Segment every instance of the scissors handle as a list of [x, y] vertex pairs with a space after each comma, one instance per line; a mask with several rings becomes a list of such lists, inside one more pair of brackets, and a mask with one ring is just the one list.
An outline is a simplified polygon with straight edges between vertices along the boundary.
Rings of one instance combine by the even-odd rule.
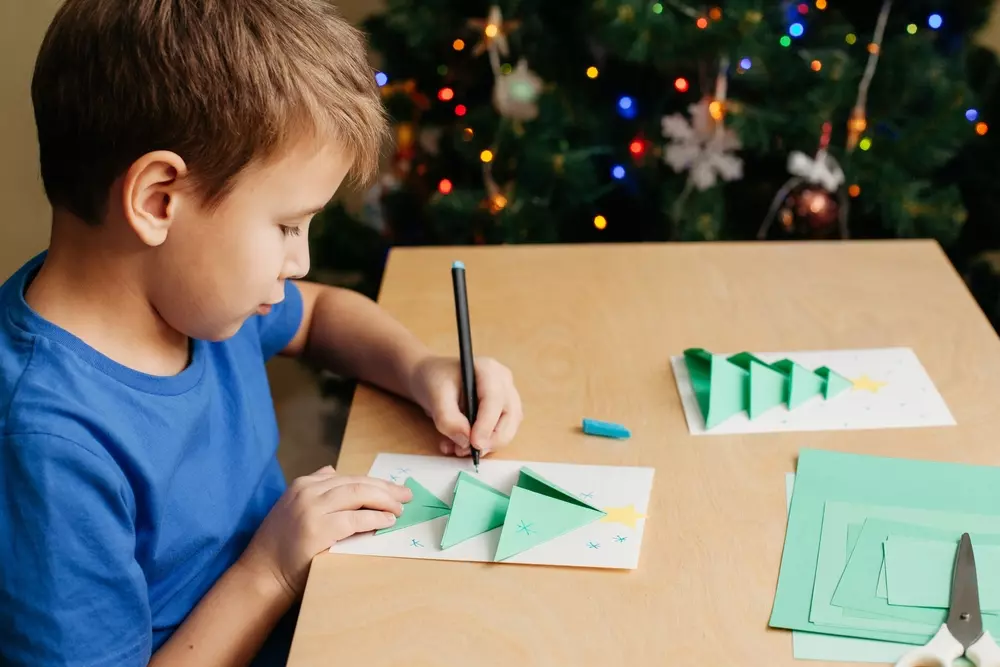
[[966, 650], [965, 655], [971, 661], [978, 667], [1000, 667], [1000, 648], [992, 637], [989, 631], [984, 631], [983, 635]]
[[[965, 653], [964, 647], [952, 634], [945, 622], [928, 643], [904, 654], [896, 664], [896, 667], [952, 667], [954, 661]], [[1000, 667], [1000, 663], [993, 663], [996, 667]], [[977, 663], [981, 667], [987, 667], [981, 663]], [[983, 646], [989, 647], [989, 643]]]

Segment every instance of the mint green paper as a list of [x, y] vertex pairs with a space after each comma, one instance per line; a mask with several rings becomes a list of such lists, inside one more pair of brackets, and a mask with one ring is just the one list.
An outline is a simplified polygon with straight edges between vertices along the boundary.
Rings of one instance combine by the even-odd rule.
[[379, 535], [408, 527], [444, 516], [450, 512], [450, 507], [438, 498], [412, 477], [408, 477], [403, 485], [411, 489], [413, 495], [410, 501], [404, 504], [402, 514], [392, 526], [377, 530], [374, 534]]
[[716, 355], [700, 348], [690, 348], [683, 352], [694, 392], [707, 429], [712, 428], [740, 412], [744, 410], [748, 372], [729, 362], [723, 355]]
[[[934, 630], [944, 621], [949, 594], [952, 563], [945, 563], [943, 571], [937, 574], [945, 580], [945, 603], [936, 607], [932, 605], [891, 605], [888, 599], [877, 596], [878, 573], [885, 570], [887, 582], [889, 568], [883, 544], [902, 537], [927, 538], [945, 540], [954, 539], [953, 545], [957, 547], [957, 540], [964, 529], [944, 529], [918, 524], [869, 519], [863, 528], [857, 544], [832, 601], [834, 605], [893, 617], [901, 620], [927, 624]], [[974, 533], [975, 542], [995, 542], [998, 538], [994, 531], [1000, 530], [1000, 517], [992, 517], [992, 530], [988, 533]], [[1000, 619], [987, 619], [988, 611], [984, 616], [984, 624], [991, 630], [996, 627]], [[966, 520], [959, 515], [949, 520], [949, 525], [960, 525]], [[874, 596], [871, 591], [873, 584], [877, 588]], [[925, 584], [917, 582], [918, 589]], [[953, 563], [954, 547], [951, 556]]]
[[770, 410], [783, 404], [786, 400], [787, 388], [785, 376], [748, 352], [742, 352], [729, 357], [728, 361], [749, 373], [747, 402], [745, 407], [751, 420]]
[[888, 595], [887, 592], [886, 571], [884, 557], [880, 568], [876, 592], [876, 596], [883, 599], [887, 599]]
[[[950, 600], [952, 573], [959, 540], [929, 539], [917, 539], [893, 534], [884, 543], [885, 562], [887, 573], [888, 604], [895, 606], [947, 608]], [[970, 535], [973, 540], [981, 608], [990, 611], [1000, 610], [1000, 535]]]
[[[900, 641], [890, 631], [849, 628], [827, 623], [816, 623], [809, 620], [813, 589], [817, 578], [823, 520], [824, 502], [838, 500], [858, 503], [950, 512], [981, 512], [983, 508], [1000, 507], [1000, 468], [870, 456], [820, 450], [802, 449], [799, 454], [796, 489], [792, 499], [774, 603], [769, 623], [773, 627], [849, 636]], [[843, 546], [847, 538], [844, 527], [837, 549], [842, 564], [846, 562]], [[923, 643], [931, 638], [925, 634], [919, 642], [911, 636], [906, 643]], [[834, 589], [840, 573], [834, 571]]]
[[451, 511], [441, 542], [441, 548], [446, 549], [478, 535], [488, 532], [503, 525], [509, 502], [509, 496], [486, 484], [467, 472], [460, 471], [457, 479]]
[[774, 363], [772, 367], [784, 373], [789, 379], [788, 407], [791, 411], [810, 399], [822, 395], [825, 380], [794, 361], [784, 359]]
[[833, 398], [854, 385], [852, 382], [826, 366], [816, 369], [815, 374], [824, 379], [823, 395], [826, 400]]
[[[877, 663], [896, 663], [903, 653], [913, 648], [908, 644], [797, 631], [792, 631], [793, 656], [799, 660], [833, 661]], [[860, 534], [861, 524], [850, 524], [848, 528], [848, 539], [846, 557], [849, 557]], [[795, 473], [787, 473], [786, 478], [786, 512], [789, 508], [794, 490]], [[972, 664], [961, 658], [954, 664], [963, 666]]]

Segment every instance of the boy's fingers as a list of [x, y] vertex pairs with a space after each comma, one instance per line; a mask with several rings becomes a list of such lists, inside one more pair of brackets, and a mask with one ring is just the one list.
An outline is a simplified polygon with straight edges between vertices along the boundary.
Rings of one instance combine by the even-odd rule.
[[516, 414], [506, 411], [501, 415], [492, 438], [493, 447], [501, 447], [510, 443], [516, 432], [520, 421]]
[[488, 451], [491, 445], [491, 437], [503, 411], [503, 405], [502, 392], [493, 387], [490, 392], [484, 394], [480, 402], [479, 409], [472, 431], [471, 443], [482, 451]]
[[333, 484], [321, 494], [322, 502], [328, 506], [328, 511], [336, 511], [368, 508], [394, 512], [398, 515], [402, 510], [402, 503], [412, 500], [412, 492], [409, 488], [389, 482], [368, 478], [355, 478], [355, 481], [342, 482], [337, 484]]
[[329, 515], [329, 532], [331, 545], [354, 534], [372, 531], [392, 526], [397, 518], [391, 513], [367, 509], [337, 512]]

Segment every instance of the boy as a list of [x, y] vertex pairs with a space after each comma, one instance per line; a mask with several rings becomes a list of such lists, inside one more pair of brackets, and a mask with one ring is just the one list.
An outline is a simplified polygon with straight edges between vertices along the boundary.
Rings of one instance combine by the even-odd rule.
[[49, 28], [38, 57], [32, 88], [44, 185], [54, 210], [50, 247], [0, 287], [0, 659], [3, 665], [247, 665], [303, 590], [311, 558], [346, 536], [391, 525], [411, 495], [405, 487], [365, 477], [343, 477], [328, 467], [293, 482], [287, 490], [275, 457], [278, 435], [263, 362], [275, 354], [301, 355], [416, 402], [434, 420], [445, 454], [469, 455], [470, 443], [485, 453], [510, 442], [521, 420], [521, 404], [509, 371], [494, 360], [478, 360], [479, 417], [471, 428], [460, 412], [458, 361], [436, 356], [375, 304], [355, 293], [297, 281], [309, 271], [307, 236], [310, 217], [329, 201], [349, 171], [362, 180], [373, 174], [386, 123], [361, 37], [320, 0], [66, 0]]

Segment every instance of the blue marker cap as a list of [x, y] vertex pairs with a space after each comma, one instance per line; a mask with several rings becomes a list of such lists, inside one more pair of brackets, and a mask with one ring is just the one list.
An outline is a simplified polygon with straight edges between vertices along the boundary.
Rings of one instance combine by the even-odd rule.
[[453, 266], [454, 269], [465, 269], [465, 264], [461, 261], [454, 261]]
[[626, 439], [630, 437], [630, 431], [622, 425], [588, 418], [582, 419], [582, 427], [585, 434], [613, 438]]

